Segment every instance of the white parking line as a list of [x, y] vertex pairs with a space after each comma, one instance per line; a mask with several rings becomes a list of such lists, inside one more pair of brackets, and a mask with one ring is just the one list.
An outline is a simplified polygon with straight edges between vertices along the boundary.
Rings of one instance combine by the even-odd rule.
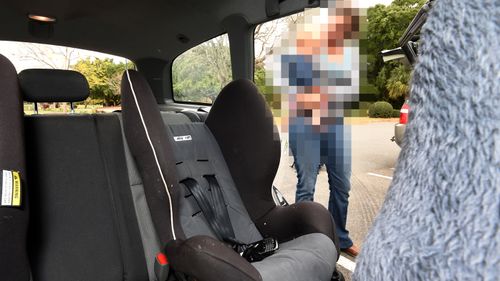
[[350, 260], [343, 256], [340, 256], [338, 262], [337, 260], [337, 264], [343, 267], [351, 272], [354, 272], [356, 265], [356, 263]]
[[392, 180], [394, 178], [392, 177], [386, 176], [374, 173], [366, 173], [369, 175], [383, 178]]

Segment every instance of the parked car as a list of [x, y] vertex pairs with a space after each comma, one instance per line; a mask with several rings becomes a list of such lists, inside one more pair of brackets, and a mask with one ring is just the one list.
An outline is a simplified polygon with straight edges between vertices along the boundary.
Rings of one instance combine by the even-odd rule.
[[400, 111], [400, 114], [399, 121], [395, 126], [395, 133], [391, 140], [396, 142], [397, 146], [401, 146], [404, 139], [404, 136], [407, 122], [408, 122], [409, 111], [410, 109], [409, 101], [407, 98], [404, 103]]
[[[419, 33], [422, 26], [426, 20], [429, 12], [435, 0], [430, 0], [422, 7], [406, 29], [399, 41], [399, 47], [393, 49], [380, 51], [384, 62], [386, 62], [398, 60], [413, 67], [417, 60], [418, 54], [418, 41], [420, 38]], [[400, 118], [399, 123], [395, 124], [395, 133], [391, 140], [396, 142], [398, 146], [401, 146], [403, 141], [410, 108], [409, 101], [407, 98], [400, 111]]]

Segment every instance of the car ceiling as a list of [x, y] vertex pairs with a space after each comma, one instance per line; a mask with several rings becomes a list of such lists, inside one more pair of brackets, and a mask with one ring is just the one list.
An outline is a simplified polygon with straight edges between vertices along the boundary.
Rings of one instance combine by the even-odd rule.
[[[144, 58], [158, 58], [168, 60], [173, 58], [183, 51], [204, 41], [225, 32], [222, 22], [229, 15], [240, 14], [251, 24], [263, 22], [269, 19], [266, 14], [266, 0], [260, 0], [95, 0], [86, 0], [82, 1], [70, 0], [2, 0], [0, 6], [0, 40], [35, 42], [75, 47], [103, 52], [125, 57], [135, 61]], [[53, 35], [49, 38], [35, 37], [29, 33], [27, 14], [34, 14], [54, 17], [58, 20], [54, 25]], [[279, 11], [282, 15], [297, 11], [309, 5], [309, 0], [273, 0], [281, 2]], [[180, 33], [190, 39], [187, 43], [182, 43], [177, 38]]]

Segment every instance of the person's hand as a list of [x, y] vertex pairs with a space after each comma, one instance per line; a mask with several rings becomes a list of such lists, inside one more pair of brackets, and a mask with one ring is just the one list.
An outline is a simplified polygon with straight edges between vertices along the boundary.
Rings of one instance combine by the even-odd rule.
[[308, 93], [301, 93], [296, 94], [296, 99], [297, 109], [296, 107], [297, 112], [301, 112], [304, 114], [298, 114], [305, 117], [310, 118], [310, 124], [316, 126], [320, 126], [323, 117], [330, 117], [329, 104], [329, 93], [327, 92], [321, 93], [320, 87], [309, 87], [312, 92]]

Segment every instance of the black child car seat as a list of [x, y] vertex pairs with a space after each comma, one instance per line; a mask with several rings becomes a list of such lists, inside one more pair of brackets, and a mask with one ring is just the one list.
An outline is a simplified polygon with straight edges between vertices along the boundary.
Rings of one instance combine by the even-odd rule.
[[[253, 83], [247, 80], [238, 80], [230, 83], [222, 90], [205, 121], [185, 124], [164, 125], [159, 108], [147, 82], [138, 72], [129, 70], [124, 75], [122, 81], [122, 111], [125, 136], [144, 183], [145, 194], [153, 221], [171, 268], [175, 271], [202, 281], [221, 280], [331, 280], [339, 250], [332, 217], [324, 207], [317, 203], [305, 202], [284, 206], [276, 206], [271, 195], [272, 185], [280, 160], [280, 140], [274, 125], [272, 115], [263, 98]], [[209, 215], [194, 195], [192, 189], [185, 181], [193, 181], [212, 198], [220, 191], [229, 217], [233, 238], [242, 243], [252, 243], [266, 237], [276, 238], [280, 247], [275, 253], [261, 261], [250, 263], [222, 241], [219, 233], [207, 219]]]

